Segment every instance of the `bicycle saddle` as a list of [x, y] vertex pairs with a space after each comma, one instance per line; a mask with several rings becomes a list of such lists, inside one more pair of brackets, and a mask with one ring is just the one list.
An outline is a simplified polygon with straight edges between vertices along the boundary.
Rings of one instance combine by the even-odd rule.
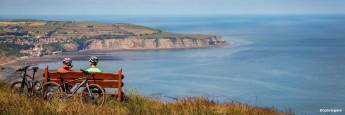
[[24, 71], [28, 69], [31, 65], [26, 65], [28, 66], [25, 66], [16, 70], [17, 71]]
[[31, 68], [34, 69], [32, 70], [36, 72], [39, 68], [40, 67], [35, 66]]

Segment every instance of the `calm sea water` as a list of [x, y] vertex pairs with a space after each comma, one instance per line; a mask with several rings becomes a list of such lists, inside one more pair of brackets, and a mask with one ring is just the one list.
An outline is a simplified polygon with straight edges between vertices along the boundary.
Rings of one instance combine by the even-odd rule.
[[[109, 23], [116, 23], [120, 22], [133, 23], [158, 28], [165, 31], [188, 33], [193, 33], [216, 34], [225, 36], [227, 40], [231, 40], [236, 41], [236, 45], [228, 46], [221, 48], [178, 50], [142, 51], [130, 52], [126, 51], [122, 52], [106, 53], [115, 57], [119, 57], [123, 60], [109, 61], [102, 61], [99, 66], [106, 71], [115, 72], [119, 66], [123, 67], [125, 74], [125, 87], [138, 90], [141, 93], [148, 96], [159, 96], [163, 98], [194, 96], [207, 96], [213, 99], [221, 101], [238, 101], [255, 105], [267, 107], [274, 106], [281, 110], [291, 109], [298, 114], [325, 114], [319, 112], [319, 109], [326, 108], [341, 109], [345, 112], [345, 16], [338, 15], [318, 16], [275, 16], [11, 16], [2, 16], [1, 18], [19, 18], [28, 17], [36, 19], [93, 21]], [[74, 61], [75, 69], [86, 67], [87, 61]], [[59, 62], [55, 63], [46, 63], [53, 68], [61, 66]]]

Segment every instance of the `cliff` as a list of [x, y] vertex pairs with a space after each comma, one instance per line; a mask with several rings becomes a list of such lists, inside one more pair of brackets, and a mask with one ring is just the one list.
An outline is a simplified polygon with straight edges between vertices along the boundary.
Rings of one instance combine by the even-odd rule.
[[88, 41], [86, 46], [84, 48], [88, 50], [103, 49], [156, 49], [162, 49], [183, 48], [196, 48], [214, 46], [219, 45], [225, 43], [225, 40], [220, 36], [198, 35], [173, 35], [173, 33], [169, 33], [171, 34], [165, 36], [165, 37], [160, 36], [160, 37], [155, 36], [145, 37], [137, 36], [133, 36], [123, 39], [93, 39]]
[[182, 48], [195, 48], [215, 46], [222, 44], [226, 42], [221, 36], [200, 34], [184, 34], [168, 32], [164, 32], [160, 30], [138, 25], [118, 23], [114, 24], [109, 24], [90, 22], [60, 21], [29, 20], [28, 20], [5, 20], [0, 22], [0, 50], [6, 51], [10, 54], [17, 54], [18, 56], [25, 55], [39, 56], [47, 54], [51, 54], [56, 51], [69, 52], [84, 50], [108, 50], [131, 49], [159, 49]]

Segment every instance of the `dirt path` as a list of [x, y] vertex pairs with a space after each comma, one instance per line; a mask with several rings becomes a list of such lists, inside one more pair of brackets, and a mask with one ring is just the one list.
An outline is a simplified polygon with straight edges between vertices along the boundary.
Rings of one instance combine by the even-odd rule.
[[19, 73], [15, 71], [20, 67], [25, 66], [20, 62], [24, 59], [14, 58], [9, 58], [4, 57], [0, 58], [0, 59], [2, 63], [0, 63], [0, 81], [3, 81], [7, 83], [10, 83], [17, 80], [19, 75]]
[[15, 60], [8, 61], [4, 61], [4, 63], [0, 63], [0, 66], [4, 66], [9, 65], [12, 63], [15, 63], [19, 61], [19, 59], [13, 59]]

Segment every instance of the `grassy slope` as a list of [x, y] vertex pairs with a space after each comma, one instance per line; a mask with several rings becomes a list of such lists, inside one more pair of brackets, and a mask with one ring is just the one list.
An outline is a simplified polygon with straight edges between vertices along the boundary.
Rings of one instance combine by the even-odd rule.
[[80, 101], [78, 99], [66, 101], [62, 101], [57, 99], [50, 101], [46, 101], [39, 98], [29, 98], [11, 94], [9, 88], [5, 84], [0, 84], [0, 114], [65, 114], [131, 114], [136, 115], [147, 114], [151, 115], [172, 114], [202, 115], [207, 114], [222, 114], [245, 115], [269, 115], [284, 114], [279, 112], [272, 108], [266, 108], [256, 107], [244, 104], [238, 103], [232, 103], [220, 104], [209, 100], [205, 98], [199, 97], [181, 99], [171, 102], [163, 102], [156, 99], [141, 96], [135, 93], [127, 93], [128, 101], [124, 102], [118, 102], [111, 99], [107, 99], [107, 102], [101, 107], [93, 106], [95, 105], [85, 104], [81, 105]]

